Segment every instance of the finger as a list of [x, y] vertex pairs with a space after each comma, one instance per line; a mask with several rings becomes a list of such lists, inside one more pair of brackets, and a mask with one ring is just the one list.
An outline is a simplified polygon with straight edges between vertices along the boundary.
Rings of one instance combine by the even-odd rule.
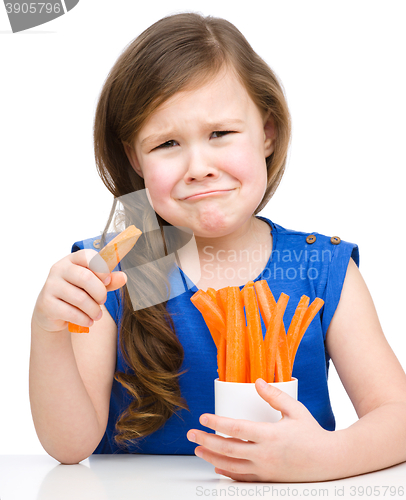
[[74, 252], [71, 256], [71, 261], [75, 264], [87, 268], [95, 274], [106, 287], [106, 291], [113, 291], [120, 288], [126, 284], [127, 280], [127, 276], [123, 271], [110, 272], [107, 265], [97, 252], [91, 249], [85, 249], [85, 250]]
[[284, 415], [291, 417], [298, 417], [302, 414], [304, 406], [295, 399], [278, 388], [267, 383], [261, 379], [257, 379], [255, 386], [259, 395], [275, 409], [279, 411]]
[[111, 277], [109, 269], [107, 265], [103, 259], [99, 255], [95, 250], [89, 249], [83, 249], [85, 250], [80, 250], [71, 254], [70, 258], [73, 263], [79, 266], [85, 267], [92, 271], [94, 275], [96, 275], [103, 284], [107, 286], [111, 282]]
[[243, 459], [239, 459], [223, 456], [212, 451], [200, 446], [195, 449], [195, 455], [201, 458], [210, 463], [216, 467], [220, 469], [229, 471], [233, 473], [244, 474], [251, 472], [251, 468], [253, 464], [250, 460]]
[[233, 473], [229, 471], [220, 469], [216, 467], [215, 468], [215, 473], [228, 477], [236, 481], [247, 482], [258, 482], [259, 480], [258, 476], [254, 474], [243, 474]]
[[[65, 283], [60, 290], [58, 298], [62, 301], [80, 311], [90, 319], [93, 320], [97, 320], [101, 318], [101, 311], [100, 304], [93, 299], [86, 291], [69, 283]], [[77, 316], [79, 312], [75, 311], [75, 315]], [[71, 318], [69, 321], [74, 322]], [[80, 325], [84, 327], [88, 325]]]
[[91, 327], [94, 323], [93, 319], [92, 319], [82, 311], [74, 306], [60, 299], [53, 298], [51, 299], [52, 311], [52, 315], [48, 318], [52, 321], [56, 322], [61, 323], [61, 327], [67, 327], [67, 323], [69, 322], [85, 327]]
[[233, 438], [228, 438], [198, 430], [192, 429], [187, 433], [187, 437], [190, 441], [202, 446], [212, 451], [229, 457], [246, 459], [251, 457], [252, 443]]
[[247, 441], [258, 442], [261, 440], [261, 429], [262, 423], [239, 419], [234, 419], [211, 414], [202, 414], [199, 420], [202, 425], [225, 435]]
[[118, 272], [113, 272], [110, 274], [111, 280], [110, 284], [106, 287], [107, 292], [108, 291], [113, 291], [118, 289], [125, 285], [127, 282], [127, 276], [124, 272], [120, 271], [116, 271]]
[[83, 267], [79, 265], [69, 265], [62, 270], [61, 277], [67, 283], [77, 288], [77, 300], [73, 302], [68, 299], [68, 302], [80, 307], [80, 302], [78, 300], [86, 298], [80, 293], [80, 289], [86, 293], [99, 305], [104, 304], [107, 298], [107, 292], [106, 287], [95, 274], [86, 267]]

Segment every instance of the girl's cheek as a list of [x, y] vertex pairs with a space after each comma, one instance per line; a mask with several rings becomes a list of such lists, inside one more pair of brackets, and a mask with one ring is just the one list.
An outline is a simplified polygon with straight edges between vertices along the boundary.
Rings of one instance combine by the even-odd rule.
[[173, 183], [167, 173], [161, 169], [157, 169], [153, 170], [151, 169], [145, 177], [145, 184], [149, 191], [153, 202], [158, 204], [163, 202], [170, 194], [173, 188]]
[[241, 150], [231, 152], [224, 164], [227, 171], [237, 179], [244, 180], [250, 180], [253, 176], [253, 170], [255, 161], [256, 161], [250, 153], [250, 152], [243, 148], [239, 149]]

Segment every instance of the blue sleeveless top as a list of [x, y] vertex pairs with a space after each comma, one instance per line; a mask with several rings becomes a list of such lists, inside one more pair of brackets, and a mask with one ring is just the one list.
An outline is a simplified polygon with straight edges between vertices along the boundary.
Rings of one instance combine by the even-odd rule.
[[[301, 296], [306, 295], [313, 301], [316, 296], [322, 298], [325, 303], [308, 328], [299, 346], [292, 375], [298, 379], [298, 398], [307, 408], [322, 427], [328, 430], [335, 430], [335, 421], [330, 402], [327, 382], [330, 357], [325, 347], [326, 332], [338, 305], [348, 264], [351, 256], [359, 266], [359, 255], [357, 245], [315, 233], [310, 234], [316, 238], [308, 238], [309, 234], [285, 229], [264, 217], [256, 216], [270, 225], [273, 237], [272, 253], [263, 271], [254, 281], [266, 279], [276, 300], [282, 291], [290, 297], [284, 316], [285, 328], [289, 325]], [[161, 454], [178, 454], [193, 455], [196, 445], [187, 440], [186, 433], [192, 428], [211, 431], [199, 424], [199, 416], [204, 413], [214, 413], [214, 380], [218, 377], [216, 348], [208, 329], [200, 313], [189, 300], [198, 289], [179, 268], [179, 274], [171, 280], [171, 288], [174, 292], [167, 304], [167, 309], [172, 315], [176, 333], [184, 349], [184, 357], [179, 380], [181, 393], [189, 408], [172, 415], [158, 431], [125, 446], [118, 446], [114, 439], [115, 424], [119, 416], [131, 401], [130, 397], [118, 382], [113, 381], [107, 429], [94, 454], [128, 453]], [[117, 325], [122, 315], [118, 292], [109, 292], [105, 306]], [[95, 247], [93, 238], [73, 244], [72, 251]], [[118, 345], [116, 371], [127, 371]]]

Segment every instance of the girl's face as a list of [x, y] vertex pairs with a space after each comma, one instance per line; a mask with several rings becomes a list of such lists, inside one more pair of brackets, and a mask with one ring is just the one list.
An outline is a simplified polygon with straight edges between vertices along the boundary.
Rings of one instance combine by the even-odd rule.
[[156, 109], [145, 122], [132, 145], [125, 146], [128, 157], [135, 171], [144, 179], [154, 210], [165, 220], [175, 226], [185, 226], [193, 230], [195, 236], [207, 238], [220, 237], [236, 232], [244, 226], [248, 227], [253, 214], [263, 197], [267, 184], [266, 158], [273, 152], [275, 136], [273, 121], [264, 117], [234, 73], [228, 69], [198, 89], [179, 92]]

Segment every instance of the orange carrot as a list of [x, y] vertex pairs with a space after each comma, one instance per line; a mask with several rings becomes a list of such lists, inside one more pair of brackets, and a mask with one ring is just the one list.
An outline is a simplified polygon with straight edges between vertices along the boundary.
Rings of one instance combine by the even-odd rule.
[[[227, 382], [252, 383], [259, 377], [271, 382], [285, 382], [291, 380], [293, 366], [298, 347], [305, 332], [324, 303], [323, 299], [317, 298], [309, 305], [310, 298], [303, 295], [298, 304], [286, 334], [283, 319], [289, 299], [288, 295], [281, 293], [277, 303], [265, 279], [257, 282], [249, 282], [241, 289], [237, 286], [230, 286], [217, 290], [208, 287], [207, 292], [200, 290], [194, 294], [191, 300], [202, 314], [216, 345], [219, 379]], [[261, 324], [261, 314], [266, 328], [265, 338], [263, 339]]]
[[[245, 357], [246, 369], [246, 383], [250, 383], [251, 376], [250, 373], [251, 367], [250, 352], [249, 348], [250, 342], [250, 335], [245, 321], [246, 328], [245, 329], [246, 335], [246, 339], [245, 343], [246, 347]], [[243, 310], [244, 308], [244, 297], [243, 293], [245, 288], [247, 287], [248, 283], [240, 290], [240, 297]]]
[[200, 311], [209, 330], [217, 348], [219, 350], [221, 335], [225, 335], [225, 323], [222, 311], [220, 309], [213, 301], [207, 292], [199, 289], [190, 299], [196, 308]]
[[303, 317], [299, 332], [292, 347], [291, 362], [293, 368], [294, 361], [296, 356], [297, 350], [302, 339], [304, 334], [312, 321], [318, 312], [324, 304], [323, 300], [318, 297], [317, 296], [307, 309]]
[[249, 287], [254, 286], [254, 282], [252, 281], [248, 281], [244, 286], [242, 290], [242, 291], [247, 287]]
[[305, 313], [308, 307], [310, 299], [307, 296], [303, 295], [300, 300], [297, 306], [293, 317], [290, 324], [287, 334], [287, 338], [289, 353], [291, 364], [291, 373], [293, 370], [293, 350], [300, 332], [301, 324]]
[[208, 289], [207, 287], [207, 292], [213, 301], [217, 304], [217, 300], [216, 291], [214, 288], [209, 287]]
[[279, 337], [281, 330], [284, 332], [283, 321], [283, 316], [289, 299], [288, 295], [281, 293], [273, 314], [270, 319], [265, 337], [265, 354], [267, 358], [267, 382], [274, 382], [276, 360], [277, 348], [279, 341]]
[[276, 302], [272, 293], [266, 280], [261, 280], [254, 283], [254, 287], [257, 295], [260, 311], [266, 328], [268, 328], [269, 323], [274, 310], [276, 306]]
[[74, 333], [89, 333], [89, 327], [85, 327], [71, 323], [69, 323], [68, 328], [69, 332]]
[[240, 290], [238, 286], [229, 286], [227, 290], [226, 317], [226, 339], [227, 343], [226, 356], [226, 381], [231, 382], [246, 382], [246, 364], [245, 360], [246, 354], [246, 332], [244, 311], [242, 306]]
[[[221, 381], [226, 381], [226, 357], [227, 345], [226, 330], [224, 330], [221, 339], [217, 354], [219, 379]], [[216, 297], [216, 301], [218, 306], [222, 312], [225, 323], [226, 321], [226, 314], [227, 292], [227, 287], [219, 290], [215, 291]]]
[[265, 352], [259, 311], [256, 297], [254, 287], [246, 285], [242, 290], [245, 308], [247, 324], [248, 350], [249, 354], [250, 368], [249, 376], [247, 381], [253, 383], [259, 378], [266, 378], [266, 373]]
[[279, 334], [278, 345], [276, 355], [276, 363], [275, 382], [286, 382], [291, 380], [291, 371], [290, 369], [291, 365], [289, 357], [289, 353], [287, 339], [286, 335], [281, 328]]
[[[99, 272], [112, 272], [121, 260], [133, 247], [142, 233], [140, 230], [133, 225], [130, 225], [123, 231], [116, 236], [105, 246], [99, 252], [90, 262], [90, 267], [93, 262], [95, 268], [89, 267], [94, 271]], [[68, 325], [68, 331], [72, 333], [89, 333], [89, 327], [82, 327], [69, 322]]]
[[216, 295], [218, 307], [219, 306], [222, 310], [225, 315], [226, 313], [227, 306], [226, 308], [227, 300], [227, 287], [217, 290]]
[[219, 380], [222, 381], [226, 381], [226, 348], [227, 346], [226, 339], [225, 335], [223, 335], [220, 340], [220, 344], [217, 353], [218, 370]]
[[192, 302], [201, 313], [216, 345], [217, 351], [217, 361], [219, 380], [221, 381], [225, 381], [226, 369], [226, 342], [225, 319], [223, 311], [218, 307], [216, 302], [214, 302], [210, 295], [202, 290], [198, 290], [191, 298]]

